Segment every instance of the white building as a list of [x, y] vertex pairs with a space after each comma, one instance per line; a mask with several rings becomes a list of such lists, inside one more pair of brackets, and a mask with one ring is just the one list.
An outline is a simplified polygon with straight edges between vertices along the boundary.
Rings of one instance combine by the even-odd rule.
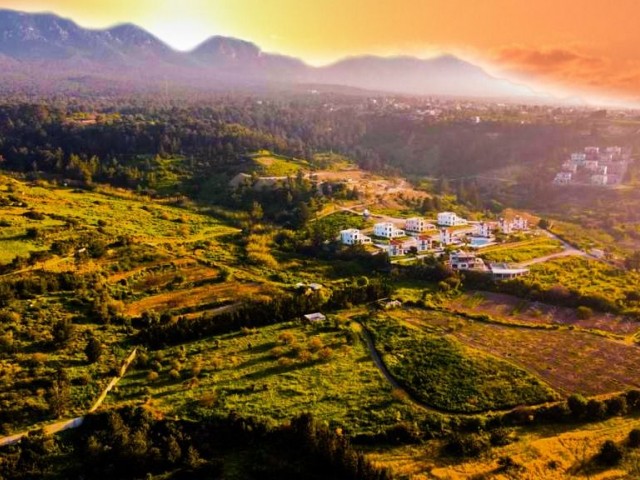
[[494, 279], [499, 280], [506, 280], [524, 276], [529, 274], [529, 269], [525, 268], [519, 268], [509, 267], [507, 264], [501, 263], [497, 264], [491, 264], [489, 268], [491, 272]]
[[613, 146], [611, 147], [607, 147], [606, 149], [606, 153], [616, 155], [621, 155], [622, 153], [622, 148], [618, 146]]
[[452, 253], [450, 257], [449, 262], [450, 267], [454, 270], [463, 270], [486, 271], [487, 268], [483, 260], [479, 258], [477, 258], [475, 254], [462, 251], [458, 251]]
[[554, 183], [560, 185], [566, 185], [571, 183], [572, 179], [572, 173], [570, 172], [563, 172], [565, 171], [557, 173], [554, 179]]
[[389, 238], [389, 239], [401, 237], [405, 236], [405, 232], [403, 230], [396, 228], [394, 224], [390, 222], [386, 222], [382, 223], [378, 223], [374, 225], [374, 235], [380, 237]]
[[512, 229], [515, 230], [521, 231], [525, 231], [529, 229], [528, 220], [525, 218], [517, 215], [511, 223]]
[[600, 149], [599, 147], [595, 147], [591, 146], [589, 147], [585, 147], [584, 152], [587, 156], [596, 156], [600, 153]]
[[408, 233], [421, 233], [427, 230], [435, 229], [435, 226], [429, 223], [424, 219], [420, 217], [414, 217], [406, 220], [405, 227], [405, 231]]
[[476, 225], [475, 228], [474, 234], [476, 237], [491, 238], [492, 236], [493, 225], [487, 222], [480, 222], [482, 223]]
[[439, 239], [440, 243], [444, 246], [451, 245], [455, 242], [455, 237], [453, 236], [451, 231], [447, 229], [442, 229], [440, 230]]
[[400, 239], [391, 240], [389, 245], [376, 245], [380, 248], [386, 251], [390, 257], [406, 255], [412, 253], [421, 253], [431, 250], [433, 242], [429, 236], [421, 236], [419, 237], [412, 237], [399, 240]]
[[598, 165], [598, 160], [586, 160], [583, 165], [585, 169], [592, 171], [596, 171], [598, 169], [599, 163]]
[[591, 176], [591, 184], [603, 186], [608, 184], [608, 176], [605, 174], [596, 174]]
[[349, 229], [340, 231], [340, 236], [342, 244], [346, 245], [371, 244], [371, 238], [362, 234], [361, 230], [355, 229]]
[[440, 212], [437, 216], [437, 221], [438, 225], [443, 226], [459, 226], [467, 224], [467, 220], [464, 219], [452, 212]]
[[578, 168], [578, 164], [576, 162], [572, 161], [567, 161], [562, 164], [562, 167], [563, 171], [574, 173], [574, 174], [577, 173]]
[[576, 163], [581, 165], [586, 159], [586, 154], [584, 153], [573, 153], [570, 158], [572, 162]]

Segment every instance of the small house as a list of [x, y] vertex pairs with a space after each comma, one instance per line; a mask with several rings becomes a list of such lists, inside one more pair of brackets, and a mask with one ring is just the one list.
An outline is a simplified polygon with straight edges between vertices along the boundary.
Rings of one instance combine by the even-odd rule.
[[303, 316], [303, 323], [309, 325], [320, 324], [325, 322], [326, 320], [326, 316], [321, 313], [317, 312], [315, 313], [307, 314]]

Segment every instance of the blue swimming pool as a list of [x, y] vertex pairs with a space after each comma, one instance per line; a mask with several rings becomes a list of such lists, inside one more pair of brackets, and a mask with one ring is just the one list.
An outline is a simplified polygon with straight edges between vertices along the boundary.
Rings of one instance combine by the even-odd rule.
[[492, 241], [493, 240], [487, 238], [481, 237], [472, 237], [470, 240], [470, 245], [474, 247], [477, 247], [484, 246], [491, 243]]

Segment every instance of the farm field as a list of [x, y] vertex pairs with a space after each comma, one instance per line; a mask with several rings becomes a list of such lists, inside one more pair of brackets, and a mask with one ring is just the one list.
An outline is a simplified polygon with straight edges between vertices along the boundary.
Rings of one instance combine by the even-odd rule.
[[168, 414], [193, 415], [206, 410], [225, 412], [234, 411], [242, 415], [281, 421], [299, 413], [310, 412], [318, 419], [347, 429], [352, 433], [374, 432], [390, 426], [401, 420], [411, 421], [424, 413], [395, 396], [389, 383], [382, 377], [362, 342], [357, 339], [357, 332], [348, 327], [343, 329], [303, 327], [295, 322], [225, 335], [147, 354], [148, 363], [128, 373], [119, 385], [117, 393], [108, 399], [113, 404], [137, 402], [146, 396], [151, 404]]
[[479, 250], [479, 256], [490, 262], [496, 262], [519, 263], [563, 251], [562, 245], [559, 241], [544, 237], [501, 245], [491, 246]]
[[310, 166], [307, 161], [282, 156], [265, 151], [249, 156], [257, 166], [257, 171], [260, 175], [277, 177], [290, 176], [296, 175], [300, 171], [304, 169], [308, 170]]
[[[368, 457], [376, 463], [390, 468], [401, 478], [409, 480], [469, 480], [478, 478], [535, 480], [539, 479], [564, 480], [579, 478], [596, 480], [613, 479], [634, 479], [640, 475], [640, 452], [630, 448], [620, 464], [612, 469], [606, 470], [594, 464], [593, 460], [604, 440], [611, 440], [624, 447], [630, 430], [640, 427], [640, 418], [636, 417], [614, 418], [602, 422], [579, 426], [561, 425], [514, 429], [512, 434], [515, 441], [509, 445], [492, 448], [491, 454], [471, 459], [458, 459], [439, 455], [442, 445], [441, 441], [429, 441], [426, 445], [368, 449]], [[517, 471], [500, 471], [498, 461], [505, 457], [509, 457], [522, 468]]]
[[429, 311], [412, 310], [394, 312], [393, 315], [429, 332], [438, 332], [442, 335], [451, 335], [467, 346], [492, 354], [519, 366], [539, 378], [564, 397], [573, 394], [594, 395], [617, 392], [640, 387], [640, 374], [636, 365], [640, 348], [631, 343], [588, 332], [566, 328], [526, 328], [475, 321], [453, 315], [436, 315]]
[[[404, 312], [396, 311], [367, 320], [366, 325], [374, 340], [376, 347], [387, 367], [397, 380], [419, 399], [428, 405], [445, 411], [469, 413], [504, 409], [524, 404], [536, 404], [556, 399], [555, 393], [531, 374], [511, 363], [489, 355], [487, 350], [476, 350], [448, 335], [444, 335], [430, 325], [419, 329], [413, 323], [398, 319], [406, 316]], [[450, 314], [429, 311], [424, 317], [441, 317], [439, 321], [449, 322]]]
[[640, 324], [635, 320], [622, 316], [608, 313], [594, 312], [587, 318], [579, 318], [576, 309], [550, 305], [539, 302], [526, 300], [508, 295], [490, 292], [466, 292], [444, 301], [445, 308], [456, 311], [473, 314], [486, 314], [502, 322], [518, 324], [545, 325], [561, 325], [616, 334], [630, 338], [640, 330]]

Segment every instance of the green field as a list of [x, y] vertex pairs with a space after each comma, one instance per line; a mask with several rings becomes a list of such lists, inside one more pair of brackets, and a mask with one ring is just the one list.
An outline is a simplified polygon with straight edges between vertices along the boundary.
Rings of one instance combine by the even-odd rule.
[[262, 151], [249, 156], [256, 165], [256, 171], [260, 176], [276, 177], [293, 176], [302, 170], [307, 170], [311, 167], [306, 161], [275, 154], [267, 151]]
[[[476, 412], [514, 407], [518, 405], [541, 403], [555, 398], [555, 393], [536, 378], [517, 366], [462, 344], [450, 335], [445, 335], [437, 328], [421, 322], [416, 324], [406, 320], [400, 320], [394, 312], [369, 319], [366, 324], [374, 339], [376, 346], [389, 370], [403, 385], [419, 399], [429, 405], [442, 410], [456, 412]], [[429, 311], [428, 318], [445, 317], [443, 321], [449, 321], [450, 314]]]
[[[108, 400], [113, 404], [139, 400], [146, 396], [152, 404], [168, 413], [189, 416], [201, 411], [235, 411], [241, 415], [281, 421], [301, 413], [309, 412], [319, 419], [348, 429], [353, 433], [375, 432], [390, 426], [401, 420], [412, 420], [418, 412], [414, 407], [395, 398], [391, 387], [382, 376], [372, 361], [363, 343], [358, 340], [354, 343], [350, 340], [354, 335], [349, 327], [342, 330], [304, 328], [298, 323], [289, 323], [246, 332], [229, 334], [189, 344], [182, 347], [148, 353], [148, 364], [128, 374], [119, 385], [118, 392]], [[149, 381], [151, 370], [158, 372], [158, 379]]]
[[480, 256], [490, 262], [496, 262], [519, 263], [557, 253], [563, 250], [562, 245], [559, 241], [545, 237], [523, 241], [487, 247], [479, 250]]

